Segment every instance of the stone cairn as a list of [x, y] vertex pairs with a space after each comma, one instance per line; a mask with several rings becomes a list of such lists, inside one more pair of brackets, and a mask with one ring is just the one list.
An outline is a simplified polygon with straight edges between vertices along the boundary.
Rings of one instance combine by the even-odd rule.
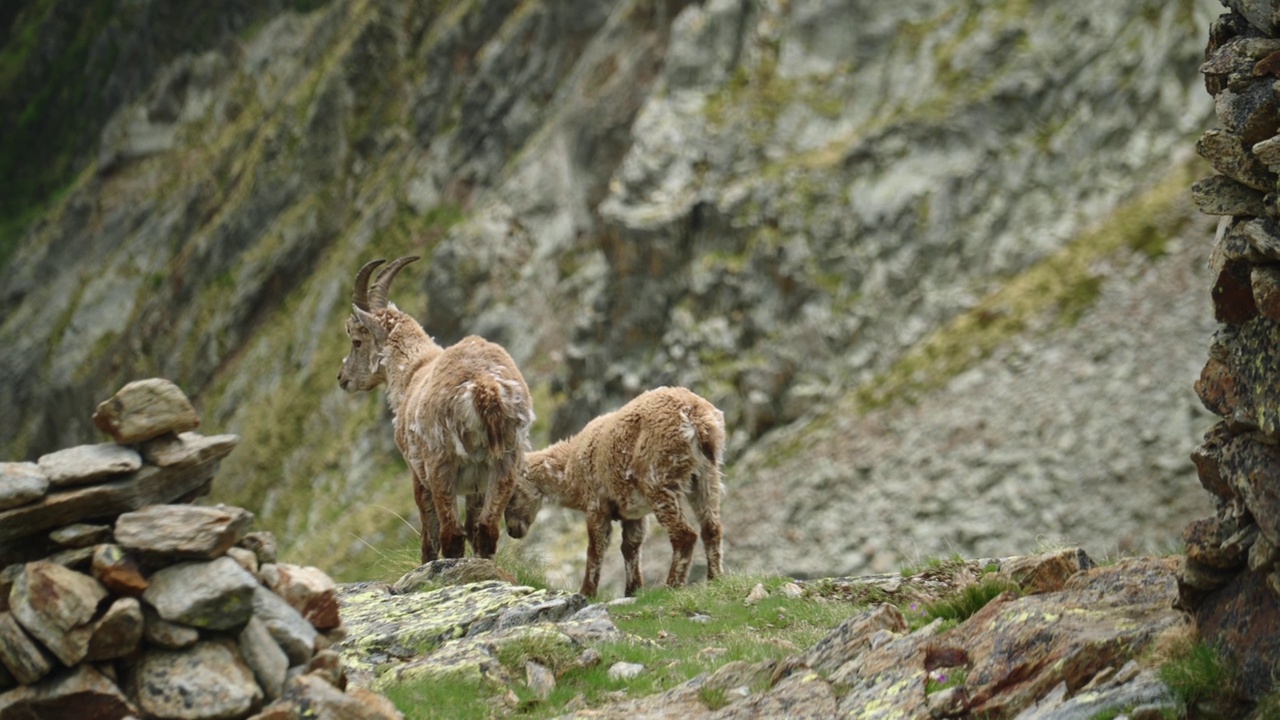
[[1180, 575], [1180, 605], [1194, 612], [1201, 640], [1218, 646], [1239, 669], [1245, 696], [1254, 701], [1273, 688], [1272, 668], [1280, 655], [1280, 376], [1280, 187], [1276, 186], [1280, 162], [1280, 3], [1269, 0], [1222, 0], [1228, 11], [1212, 22], [1202, 70], [1221, 127], [1206, 131], [1195, 147], [1218, 173], [1193, 185], [1192, 198], [1202, 212], [1221, 217], [1209, 261], [1217, 277], [1211, 292], [1215, 316], [1219, 324], [1195, 390], [1206, 407], [1221, 418], [1191, 455], [1203, 487], [1213, 495], [1215, 515], [1190, 523], [1185, 529], [1186, 559]]
[[0, 718], [198, 718], [279, 720], [303, 717], [403, 718], [387, 699], [366, 689], [348, 687], [334, 643], [344, 635], [334, 581], [318, 569], [277, 562], [275, 537], [265, 532], [247, 532], [253, 516], [241, 508], [189, 504], [209, 491], [216, 468], [239, 440], [235, 435], [203, 436], [193, 431], [200, 422], [186, 395], [166, 379], [131, 382], [97, 408], [92, 420], [116, 442], [70, 448], [42, 456], [37, 463], [0, 463], [0, 712]]

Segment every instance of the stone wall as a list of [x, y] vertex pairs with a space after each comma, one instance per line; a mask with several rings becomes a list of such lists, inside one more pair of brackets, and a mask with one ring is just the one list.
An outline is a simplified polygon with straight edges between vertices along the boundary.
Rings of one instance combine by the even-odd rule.
[[208, 437], [192, 432], [200, 423], [187, 397], [169, 381], [156, 379], [133, 382], [99, 406], [93, 421], [116, 442], [70, 448], [45, 455], [35, 463], [0, 463], [0, 719], [35, 717], [127, 717], [240, 718], [330, 717], [398, 718], [402, 715], [384, 697], [357, 687], [347, 691], [345, 671], [333, 643], [344, 636], [335, 584], [322, 570], [277, 562], [272, 534], [248, 531], [254, 516], [241, 508], [189, 504], [208, 492], [219, 463], [239, 441], [232, 434]]
[[1221, 127], [1207, 131], [1196, 146], [1218, 173], [1193, 185], [1193, 197], [1202, 212], [1221, 217], [1209, 261], [1217, 277], [1211, 292], [1218, 323], [1196, 391], [1206, 407], [1222, 418], [1192, 454], [1202, 485], [1214, 496], [1215, 515], [1192, 522], [1185, 528], [1186, 560], [1179, 579], [1181, 605], [1195, 611], [1202, 640], [1218, 646], [1240, 670], [1244, 694], [1255, 700], [1273, 689], [1272, 662], [1280, 655], [1280, 434], [1280, 222], [1280, 195], [1276, 174], [1280, 169], [1280, 118], [1277, 101], [1280, 91], [1280, 4], [1268, 0], [1222, 0], [1229, 11], [1212, 22], [1202, 70]]

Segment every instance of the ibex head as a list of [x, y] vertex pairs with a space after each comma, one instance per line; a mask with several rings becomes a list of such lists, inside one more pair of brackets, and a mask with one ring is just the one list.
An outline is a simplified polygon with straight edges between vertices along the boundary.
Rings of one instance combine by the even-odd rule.
[[367, 262], [357, 273], [352, 297], [353, 313], [346, 321], [345, 328], [352, 345], [338, 375], [338, 381], [341, 388], [349, 392], [369, 391], [386, 381], [381, 350], [387, 339], [387, 331], [380, 322], [380, 312], [394, 306], [388, 304], [387, 295], [390, 283], [402, 267], [420, 258], [416, 256], [405, 256], [397, 259], [383, 269], [370, 287], [369, 278], [373, 271], [385, 261], [380, 259]]
[[[515, 490], [504, 511], [504, 518], [507, 532], [510, 537], [517, 539], [523, 538], [528, 532], [543, 504], [544, 498], [542, 494], [523, 474], [517, 481]], [[541, 462], [535, 458], [534, 462]]]

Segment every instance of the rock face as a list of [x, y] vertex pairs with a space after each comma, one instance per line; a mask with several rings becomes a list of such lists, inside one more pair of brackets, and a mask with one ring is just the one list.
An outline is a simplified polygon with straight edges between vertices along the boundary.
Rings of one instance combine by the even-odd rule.
[[[113, 411], [113, 427], [151, 429], [132, 438], [142, 443], [158, 429], [167, 436], [164, 467], [142, 463], [137, 451], [117, 445], [131, 461], [130, 476], [101, 475], [102, 459], [121, 455], [93, 445], [86, 453], [61, 452], [56, 462], [11, 468], [4, 477], [24, 478], [38, 471], [55, 471], [68, 481], [40, 487], [41, 492], [0, 513], [6, 541], [0, 549], [0, 718], [53, 717], [113, 718], [140, 717], [242, 720], [261, 711], [292, 718], [316, 695], [331, 707], [366, 707], [361, 717], [384, 720], [403, 717], [386, 700], [371, 693], [355, 698], [344, 697], [345, 671], [325, 648], [343, 635], [334, 583], [316, 567], [287, 566], [260, 576], [255, 551], [275, 544], [259, 534], [247, 539], [252, 514], [239, 508], [197, 506], [177, 502], [207, 489], [218, 463], [235, 445], [235, 436], [208, 438], [181, 432], [195, 425], [188, 419], [157, 424], [154, 404], [122, 402]], [[168, 385], [153, 380], [144, 386], [164, 386], [170, 402], [190, 408], [184, 395], [179, 402]], [[71, 547], [42, 559], [29, 559], [49, 548]], [[94, 502], [66, 499], [106, 491]], [[135, 398], [137, 384], [116, 396]]]
[[1280, 652], [1276, 638], [1280, 620], [1280, 371], [1280, 309], [1277, 303], [1276, 263], [1280, 261], [1280, 226], [1276, 225], [1277, 172], [1280, 168], [1277, 104], [1280, 100], [1280, 29], [1272, 3], [1224, 2], [1233, 11], [1218, 18], [1211, 27], [1202, 72], [1222, 127], [1210, 130], [1196, 147], [1220, 174], [1198, 181], [1193, 192], [1201, 212], [1222, 216], [1212, 251], [1214, 317], [1221, 323], [1208, 350], [1208, 358], [1195, 388], [1205, 406], [1221, 418], [1192, 455], [1202, 486], [1211, 494], [1216, 513], [1185, 526], [1187, 555], [1179, 576], [1181, 605], [1195, 611], [1201, 638], [1218, 647], [1241, 672], [1242, 693], [1253, 701], [1275, 689], [1272, 668]]

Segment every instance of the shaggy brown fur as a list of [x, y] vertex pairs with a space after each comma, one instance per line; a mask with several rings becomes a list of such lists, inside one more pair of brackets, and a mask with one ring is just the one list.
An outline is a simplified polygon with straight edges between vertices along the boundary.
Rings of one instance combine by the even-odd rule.
[[[476, 555], [490, 559], [496, 552], [501, 518], [523, 468], [529, 428], [534, 416], [528, 387], [511, 357], [501, 346], [472, 335], [444, 349], [432, 340], [412, 317], [385, 303], [386, 287], [400, 267], [413, 260], [402, 258], [387, 268], [375, 283], [372, 301], [368, 301], [359, 283], [369, 275], [365, 268], [357, 277], [356, 306], [346, 325], [353, 346], [337, 379], [346, 391], [365, 391], [386, 383], [388, 403], [394, 413], [395, 440], [414, 476], [414, 496], [422, 523], [421, 562], [434, 561], [439, 551], [446, 558], [462, 557], [468, 539]], [[466, 496], [466, 527], [459, 527], [456, 496]]]
[[669, 534], [674, 554], [666, 585], [680, 586], [686, 583], [698, 534], [686, 518], [683, 500], [687, 500], [701, 525], [701, 535], [706, 555], [709, 581], [722, 574], [720, 503], [722, 488], [720, 466], [725, 437], [723, 413], [706, 400], [682, 387], [663, 387], [645, 392], [618, 410], [592, 420], [578, 435], [527, 455], [526, 470], [506, 511], [507, 529], [514, 538], [523, 536], [537, 515], [544, 496], [562, 506], [585, 512], [588, 532], [587, 566], [580, 593], [591, 596], [597, 593], [602, 556], [609, 543], [613, 519], [622, 521], [622, 549], [626, 570], [626, 595], [631, 596], [641, 587], [640, 548], [646, 534], [648, 514], [653, 513]]

